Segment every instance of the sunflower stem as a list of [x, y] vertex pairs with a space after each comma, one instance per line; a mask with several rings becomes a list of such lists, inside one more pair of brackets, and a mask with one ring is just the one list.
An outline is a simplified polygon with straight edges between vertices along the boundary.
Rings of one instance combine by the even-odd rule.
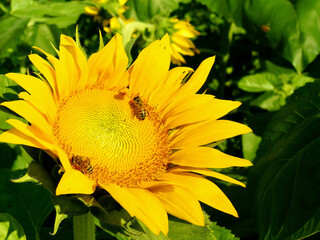
[[94, 219], [93, 215], [89, 212], [87, 214], [79, 216], [75, 216], [74, 215], [73, 220], [74, 240], [95, 240], [95, 228]]

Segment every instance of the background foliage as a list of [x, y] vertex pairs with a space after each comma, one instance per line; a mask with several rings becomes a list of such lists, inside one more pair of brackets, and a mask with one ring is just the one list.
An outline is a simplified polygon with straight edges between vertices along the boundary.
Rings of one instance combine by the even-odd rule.
[[[171, 217], [169, 237], [161, 236], [157, 237], [138, 221], [130, 220], [125, 228], [109, 225], [110, 220], [98, 221], [97, 239], [262, 239], [266, 240], [319, 239], [320, 223], [320, 166], [319, 162], [320, 148], [320, 56], [320, 0], [173, 0], [128, 0], [125, 18], [135, 18], [135, 24], [128, 25], [119, 30], [124, 36], [127, 53], [134, 59], [143, 46], [153, 39], [152, 31], [160, 34], [164, 27], [160, 23], [172, 16], [189, 20], [201, 34], [194, 42], [201, 53], [193, 57], [186, 57], [187, 66], [196, 68], [202, 60], [216, 54], [217, 60], [203, 90], [220, 98], [243, 101], [243, 105], [227, 117], [233, 120], [245, 123], [253, 129], [253, 133], [228, 140], [217, 146], [224, 152], [248, 159], [254, 163], [254, 167], [222, 170], [227, 174], [247, 183], [246, 189], [220, 183], [221, 187], [234, 204], [241, 217], [237, 219], [204, 206], [206, 213], [206, 227], [197, 227]], [[0, 74], [15, 72], [25, 73], [32, 68], [27, 56], [32, 50], [32, 46], [37, 46], [50, 53], [55, 54], [53, 46], [58, 47], [60, 33], [73, 36], [78, 25], [81, 43], [89, 55], [98, 49], [100, 23], [91, 16], [85, 14], [85, 7], [89, 5], [98, 6], [104, 18], [118, 17], [119, 2], [115, 0], [102, 3], [96, 1], [36, 0], [0, 0]], [[84, 212], [82, 203], [73, 204], [72, 214], [65, 209], [57, 209], [59, 199], [51, 199], [48, 190], [34, 183], [13, 183], [9, 179], [17, 179], [23, 175], [32, 159], [21, 146], [1, 143], [0, 188], [0, 239], [72, 239], [72, 222], [66, 216]], [[17, 99], [20, 88], [4, 76], [0, 75], [0, 101]], [[6, 118], [20, 118], [2, 107], [0, 115], [0, 127], [2, 131], [9, 129]], [[127, 217], [125, 211], [110, 212], [108, 216]], [[104, 43], [113, 35], [103, 32]], [[140, 31], [132, 40], [133, 27]], [[56, 231], [62, 220], [60, 227], [55, 235], [48, 234]], [[58, 225], [54, 227], [55, 217]], [[56, 217], [53, 209], [59, 213]]]

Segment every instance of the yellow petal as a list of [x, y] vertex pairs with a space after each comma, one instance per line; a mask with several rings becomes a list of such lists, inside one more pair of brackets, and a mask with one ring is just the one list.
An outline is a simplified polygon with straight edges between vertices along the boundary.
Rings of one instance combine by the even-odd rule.
[[60, 180], [56, 189], [56, 195], [73, 194], [92, 194], [95, 190], [96, 185], [94, 181], [86, 176], [82, 173], [79, 171], [72, 169], [70, 169], [65, 172]]
[[94, 16], [99, 14], [99, 9], [97, 7], [93, 6], [86, 6], [85, 9], [85, 14], [89, 15]]
[[157, 106], [157, 107], [160, 113], [164, 108], [165, 108], [173, 101], [176, 96], [176, 92], [177, 92], [181, 85], [181, 83], [187, 75], [193, 73], [193, 69], [192, 68], [184, 67], [178, 67], [171, 69], [168, 74], [166, 79], [161, 83], [159, 85], [158, 89], [156, 89], [150, 98], [150, 102]]
[[203, 122], [197, 124], [187, 125], [186, 127], [182, 127], [175, 135], [171, 141], [170, 146], [175, 149], [187, 148], [199, 146], [211, 143], [216, 141], [233, 137], [239, 135], [247, 133], [253, 131], [248, 127], [239, 123], [227, 120], [217, 120], [213, 121], [209, 121]]
[[105, 47], [98, 52], [91, 55], [88, 61], [88, 64], [90, 71], [88, 79], [91, 85], [98, 84], [105, 86], [118, 86], [118, 88], [125, 87], [124, 83], [118, 81], [122, 81], [122, 77], [125, 73], [126, 68], [128, 63], [127, 55], [125, 54], [121, 36], [117, 34], [117, 35], [113, 37]]
[[87, 70], [85, 57], [73, 39], [65, 35], [61, 35], [60, 39], [59, 54], [59, 61], [55, 67], [56, 73], [57, 84], [59, 93], [60, 101], [71, 92], [75, 90], [82, 76], [86, 79]]
[[165, 35], [162, 40], [158, 40], [150, 44], [149, 46], [142, 50], [137, 59], [129, 69], [130, 77], [129, 88], [131, 92], [135, 95], [140, 95], [147, 99], [148, 99], [153, 90], [166, 78], [169, 69], [170, 63], [170, 44], [168, 35]]
[[175, 48], [171, 43], [171, 49], [170, 47], [171, 53], [171, 60], [173, 64], [180, 65], [183, 63], [186, 63], [185, 59], [183, 57]]
[[203, 168], [225, 168], [237, 166], [238, 167], [243, 167], [252, 166], [252, 163], [250, 161], [232, 156], [224, 153], [218, 150], [213, 148], [203, 147], [196, 147], [194, 148], [188, 148], [182, 149], [172, 154], [169, 158], [169, 162], [177, 165], [194, 167]]
[[187, 48], [195, 48], [195, 45], [194, 44], [190, 39], [182, 37], [178, 35], [173, 34], [175, 35], [171, 36], [172, 41], [181, 46]]
[[72, 167], [68, 157], [66, 154], [59, 146], [55, 145], [56, 150], [58, 155], [57, 155], [61, 163], [61, 164], [65, 171], [67, 171], [71, 169], [72, 169]]
[[[76, 42], [71, 38], [67, 36], [62, 35], [60, 44], [60, 48], [63, 47], [63, 49], [67, 50], [71, 55], [68, 60], [64, 62], [69, 65], [73, 65], [74, 70], [73, 68], [74, 73], [73, 75], [69, 73], [69, 77], [70, 79], [74, 78], [74, 81], [69, 81], [70, 90], [72, 91], [76, 89], [78, 90], [81, 89], [87, 85], [88, 71], [87, 61], [86, 57], [83, 52], [78, 46]], [[61, 52], [60, 55], [62, 57]], [[69, 70], [70, 72], [70, 67]]]
[[184, 112], [202, 105], [211, 101], [214, 97], [215, 96], [210, 95], [196, 94], [191, 94], [193, 95], [189, 95], [186, 97], [175, 99], [165, 108], [161, 114], [162, 118], [166, 120], [172, 116], [180, 114]]
[[[56, 109], [56, 107], [54, 99], [51, 88], [49, 87], [47, 83], [37, 78], [27, 75], [15, 73], [9, 73], [5, 75], [14, 81], [23, 88], [30, 94], [31, 94], [33, 98], [37, 103], [42, 105], [43, 106], [48, 109]], [[55, 117], [51, 115], [49, 117], [53, 118]], [[46, 113], [45, 109], [43, 109], [44, 111], [42, 112]]]
[[223, 174], [207, 169], [203, 168], [202, 169], [190, 167], [176, 167], [169, 171], [172, 172], [178, 173], [181, 172], [192, 172], [215, 178], [228, 182], [239, 185], [243, 187], [246, 187], [244, 183], [241, 182]]
[[46, 55], [47, 58], [53, 66], [55, 68], [57, 64], [59, 61], [57, 58], [41, 49], [37, 47], [33, 46], [33, 48], [37, 50], [45, 55]]
[[0, 136], [0, 142], [1, 142], [24, 145], [33, 147], [41, 149], [45, 149], [46, 148], [33, 138], [25, 134], [14, 128], [2, 133]]
[[[208, 120], [214, 120], [223, 116], [232, 110], [240, 106], [241, 102], [214, 99], [210, 99], [212, 100], [199, 105], [195, 105], [191, 108], [184, 111], [176, 115], [172, 114], [166, 119], [165, 126], [170, 129], [183, 125]], [[209, 95], [201, 95], [204, 96], [211, 96]]]
[[197, 69], [188, 81], [183, 85], [179, 91], [179, 94], [193, 94], [197, 92], [202, 87], [206, 80], [208, 75], [209, 74], [213, 64], [214, 64], [215, 60], [215, 55], [214, 57], [210, 57], [204, 60]]
[[128, 64], [128, 59], [124, 49], [122, 36], [118, 34], [117, 33], [115, 37], [116, 43], [116, 47], [114, 55], [114, 61], [113, 59], [114, 65], [114, 71], [112, 76], [110, 76], [111, 81], [106, 82], [105, 85], [111, 88], [115, 87], [120, 88], [127, 87], [128, 85], [129, 74], [126, 71]]
[[28, 56], [30, 60], [34, 65], [44, 76], [50, 85], [53, 92], [54, 99], [56, 100], [57, 87], [56, 85], [55, 72], [52, 66], [46, 61], [38, 55], [36, 54], [31, 54]]
[[204, 203], [214, 208], [234, 216], [239, 217], [235, 209], [230, 201], [222, 191], [215, 184], [208, 180], [198, 175], [190, 173], [167, 173], [162, 175], [159, 179], [160, 180], [186, 188], [191, 192], [195, 198]]
[[150, 189], [160, 201], [168, 213], [179, 218], [189, 222], [196, 225], [204, 226], [204, 216], [200, 205], [197, 199], [195, 199], [193, 195], [186, 189], [179, 187], [181, 186], [170, 185], [161, 186], [156, 188]]
[[184, 55], [188, 55], [191, 56], [195, 55], [194, 51], [193, 51], [189, 48], [184, 47], [179, 45], [175, 43], [172, 43], [171, 46], [178, 52]]
[[16, 100], [18, 101], [4, 102], [0, 104], [12, 110], [25, 119], [30, 123], [35, 126], [40, 130], [41, 130], [48, 136], [52, 136], [52, 129], [48, 122], [43, 114], [36, 109], [29, 103], [25, 101], [21, 100]]
[[10, 119], [6, 122], [15, 128], [19, 131], [30, 137], [34, 139], [38, 142], [43, 146], [43, 148], [50, 150], [51, 152], [55, 152], [54, 147], [52, 143], [52, 139], [48, 138], [43, 135], [41, 131], [37, 130], [33, 127], [22, 122], [16, 119]]
[[35, 108], [35, 109], [44, 114], [49, 124], [53, 125], [57, 112], [57, 106], [55, 105], [48, 105], [46, 101], [45, 103], [45, 99], [43, 100], [39, 99], [39, 97], [34, 95], [31, 95], [26, 92], [22, 92], [18, 94], [19, 98], [23, 99]]
[[158, 235], [161, 231], [166, 235], [168, 232], [168, 221], [167, 214], [164, 208], [157, 197], [147, 190], [143, 189], [133, 188], [123, 188], [117, 185], [113, 184], [102, 184], [102, 187], [109, 192], [114, 199], [125, 209], [126, 209], [131, 216], [136, 216], [140, 220], [154, 233]]

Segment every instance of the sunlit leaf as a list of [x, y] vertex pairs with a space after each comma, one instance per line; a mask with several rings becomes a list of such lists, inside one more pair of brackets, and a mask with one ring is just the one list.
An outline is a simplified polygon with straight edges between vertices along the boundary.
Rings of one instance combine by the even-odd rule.
[[77, 1], [73, 1], [69, 2], [46, 2], [48, 3], [35, 2], [28, 7], [24, 8], [13, 9], [10, 13], [14, 16], [22, 18], [31, 18], [33, 22], [42, 22], [48, 24], [56, 25], [61, 28], [64, 28], [72, 24], [75, 24], [81, 14], [85, 13], [84, 12], [85, 3]]
[[244, 158], [249, 160], [252, 161], [254, 160], [256, 155], [256, 151], [258, 150], [259, 145], [261, 141], [261, 137], [258, 136], [253, 133], [249, 133], [242, 135], [242, 146], [243, 156]]
[[243, 90], [249, 92], [258, 92], [271, 91], [275, 89], [277, 85], [281, 84], [281, 80], [279, 80], [277, 76], [271, 73], [265, 72], [266, 73], [261, 73], [249, 75], [242, 78], [240, 80], [238, 83], [238, 87]]
[[26, 240], [26, 237], [22, 227], [16, 219], [9, 214], [7, 213], [0, 213], [0, 239], [5, 240]]

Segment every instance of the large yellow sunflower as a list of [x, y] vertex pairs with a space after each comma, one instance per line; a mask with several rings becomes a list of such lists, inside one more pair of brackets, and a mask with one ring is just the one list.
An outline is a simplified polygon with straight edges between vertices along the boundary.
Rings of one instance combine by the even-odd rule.
[[0, 141], [31, 146], [46, 151], [62, 166], [63, 174], [56, 190], [56, 195], [75, 194], [91, 194], [97, 189], [105, 189], [130, 215], [138, 218], [155, 234], [168, 232], [168, 213], [197, 225], [204, 225], [204, 218], [199, 201], [226, 213], [237, 216], [236, 210], [221, 190], [204, 176], [208, 176], [244, 186], [241, 182], [211, 170], [208, 168], [225, 168], [233, 166], [251, 166], [249, 161], [228, 155], [204, 145], [251, 131], [247, 126], [231, 121], [218, 119], [239, 106], [239, 102], [215, 99], [212, 95], [196, 94], [203, 84], [214, 62], [214, 57], [205, 59], [187, 82], [184, 77], [194, 71], [186, 67], [179, 67], [169, 70], [170, 60], [170, 43], [167, 35], [160, 40], [155, 41], [142, 51], [131, 67], [127, 69], [128, 60], [124, 50], [121, 36], [117, 35], [101, 50], [87, 58], [71, 37], [61, 35], [59, 51], [59, 59], [39, 49], [47, 57], [48, 62], [35, 53], [28, 56], [40, 73], [40, 78], [29, 75], [10, 73], [6, 75], [26, 91], [19, 94], [20, 100], [1, 103], [27, 120], [29, 125], [13, 118], [7, 121], [14, 127], [0, 135]]

